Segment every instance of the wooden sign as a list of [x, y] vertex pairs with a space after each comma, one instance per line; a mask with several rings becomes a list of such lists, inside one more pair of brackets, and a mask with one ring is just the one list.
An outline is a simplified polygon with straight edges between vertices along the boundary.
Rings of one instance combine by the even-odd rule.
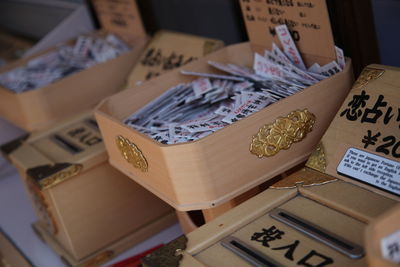
[[117, 1], [105, 0], [92, 0], [93, 4], [95, 8], [98, 18], [101, 23], [102, 28], [114, 32], [118, 33], [123, 36], [127, 35], [128, 36], [145, 37], [146, 33], [145, 32], [137, 6], [134, 0], [121, 0]]
[[146, 48], [140, 59], [129, 76], [128, 81], [128, 86], [135, 86], [138, 81], [142, 82], [150, 79], [168, 71], [177, 68], [195, 60], [224, 46], [223, 41], [198, 36], [187, 34], [162, 30], [156, 33]]
[[325, 0], [240, 0], [242, 11], [250, 41], [256, 50], [261, 52], [265, 49], [271, 49], [273, 42], [282, 48], [277, 34], [274, 27], [284, 24], [289, 28], [290, 32], [308, 67], [312, 63], [316, 62], [322, 65], [336, 59], [334, 43], [327, 7]]
[[387, 192], [388, 197], [399, 199], [400, 193], [400, 118], [399, 81], [398, 74], [400, 69], [378, 65], [370, 65], [362, 72], [329, 128], [323, 137], [320, 145], [324, 155], [326, 165], [322, 171], [326, 173], [354, 183], [360, 183], [364, 186], [372, 186], [378, 192]]

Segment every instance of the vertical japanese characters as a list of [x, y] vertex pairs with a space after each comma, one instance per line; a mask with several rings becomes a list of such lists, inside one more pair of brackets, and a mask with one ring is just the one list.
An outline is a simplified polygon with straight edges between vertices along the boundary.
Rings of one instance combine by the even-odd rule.
[[[374, 96], [369, 95], [365, 90], [361, 90], [361, 92], [353, 95], [351, 100], [348, 102], [346, 108], [340, 111], [340, 116], [352, 122], [356, 122], [367, 125], [373, 126], [382, 122], [384, 126], [394, 123], [398, 124], [398, 128], [400, 128], [400, 107], [390, 105], [390, 100], [385, 99], [385, 96], [381, 94]], [[375, 152], [396, 158], [400, 158], [400, 141], [398, 131], [390, 134], [382, 134], [380, 130], [372, 130], [373, 127], [367, 130], [360, 141], [365, 149], [369, 149], [373, 148]]]

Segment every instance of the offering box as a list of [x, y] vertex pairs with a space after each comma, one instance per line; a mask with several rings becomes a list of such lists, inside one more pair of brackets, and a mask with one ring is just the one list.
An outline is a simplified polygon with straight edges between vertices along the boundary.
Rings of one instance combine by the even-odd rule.
[[33, 227], [41, 238], [71, 265], [87, 264], [95, 262], [99, 263], [142, 241], [176, 222], [174, 211], [167, 204], [145, 189], [109, 165], [106, 152], [96, 122], [89, 112], [59, 123], [51, 129], [34, 133], [20, 146], [9, 155], [10, 159], [17, 168], [30, 195], [39, 220]]
[[[400, 69], [378, 65], [371, 65], [366, 68], [356, 82], [327, 131], [307, 162], [306, 168], [289, 176], [258, 195], [187, 235], [149, 256], [144, 260], [145, 266], [154, 266], [160, 255], [164, 255], [163, 261], [173, 262], [178, 266], [287, 266], [394, 266], [388, 259], [399, 260], [398, 253], [391, 245], [398, 244], [399, 225], [398, 221], [400, 192], [396, 186], [400, 180], [400, 162], [396, 147], [399, 137], [399, 122], [391, 114], [398, 112], [400, 82], [398, 76]], [[389, 135], [398, 140], [392, 145], [384, 145], [389, 152], [377, 148], [383, 143], [378, 137], [374, 144], [367, 141], [368, 131], [379, 130], [382, 139]], [[348, 113], [349, 109], [360, 112]], [[354, 113], [357, 118], [347, 116]]]
[[[16, 125], [28, 131], [40, 130], [62, 119], [93, 108], [102, 99], [119, 91], [124, 84], [129, 73], [145, 47], [147, 38], [136, 6], [134, 1], [129, 1], [118, 3], [105, 0], [95, 0], [93, 3], [102, 25], [102, 30], [90, 34], [94, 36], [103, 36], [107, 33], [115, 34], [131, 47], [131, 50], [115, 58], [88, 68], [47, 85], [43, 87], [21, 93], [16, 93], [6, 88], [0, 86], [0, 115]], [[19, 60], [0, 68], [0, 74], [25, 65], [30, 61], [57, 49], [54, 47], [26, 58]], [[116, 23], [122, 19], [124, 23]], [[68, 44], [72, 44], [76, 41], [72, 40]]]
[[[173, 145], [163, 145], [123, 124], [124, 119], [169, 88], [183, 82], [188, 82], [194, 78], [181, 75], [180, 69], [174, 70], [134, 88], [128, 89], [104, 100], [96, 109], [96, 118], [100, 127], [110, 159], [111, 164], [179, 210], [203, 209], [212, 207], [224, 202], [289, 169], [307, 158], [324, 133], [351, 86], [353, 77], [350, 60], [348, 60], [344, 70], [339, 73], [278, 102], [256, 113], [202, 139], [188, 143]], [[264, 125], [276, 123], [277, 119], [286, 117], [294, 111], [304, 115], [306, 110], [315, 115], [315, 122], [312, 129], [302, 141], [295, 143], [287, 150], [282, 150], [272, 157], [259, 158], [248, 150], [253, 138]], [[226, 47], [181, 68], [189, 71], [202, 72], [213, 72], [207, 61], [213, 61], [251, 66], [253, 53], [249, 42]], [[144, 158], [148, 165], [147, 171], [136, 168], [121, 154], [120, 141], [128, 150], [132, 149], [130, 161], [135, 161], [136, 154], [138, 159]], [[295, 123], [284, 130], [281, 137], [297, 127]]]

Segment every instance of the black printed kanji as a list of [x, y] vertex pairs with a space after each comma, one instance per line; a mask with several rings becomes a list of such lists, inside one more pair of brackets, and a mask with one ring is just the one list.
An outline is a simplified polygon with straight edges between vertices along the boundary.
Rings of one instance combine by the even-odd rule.
[[251, 240], [258, 241], [256, 242], [261, 242], [263, 246], [269, 247], [269, 242], [273, 241], [277, 239], [281, 239], [282, 237], [282, 235], [286, 234], [282, 231], [281, 231], [274, 226], [271, 226], [271, 227], [267, 229], [263, 228], [262, 231], [263, 232], [257, 232], [252, 235]]
[[255, 21], [255, 16], [250, 14], [248, 14], [245, 16], [247, 20], [251, 21]]
[[379, 132], [373, 136], [371, 130], [369, 130], [368, 129], [367, 134], [362, 140], [362, 143], [364, 143], [364, 148], [366, 148], [370, 145], [375, 145], [378, 140], [378, 137], [382, 134]]
[[68, 134], [69, 136], [74, 137], [77, 135], [78, 135], [85, 132], [87, 130], [83, 127], [79, 127], [69, 131]]
[[174, 52], [172, 52], [170, 56], [169, 56], [164, 59], [163, 58], [163, 63], [162, 67], [164, 70], [168, 70], [181, 66], [183, 61], [183, 55], [179, 55], [179, 56]]
[[141, 64], [147, 66], [157, 66], [162, 64], [162, 56], [161, 51], [159, 48], [157, 51], [153, 48], [150, 48], [146, 53], [144, 59], [141, 60]]
[[394, 115], [395, 114], [392, 114], [393, 107], [392, 109], [392, 107], [388, 107], [387, 111], [384, 117], [384, 123], [385, 125], [388, 124]]
[[366, 102], [370, 97], [370, 96], [366, 94], [364, 90], [363, 89], [360, 95], [354, 95], [352, 100], [348, 103], [348, 108], [342, 111], [340, 115], [341, 117], [345, 115], [347, 119], [351, 121], [355, 121], [362, 115], [362, 111], [361, 108], [365, 107], [366, 103]]
[[90, 146], [94, 145], [102, 141], [102, 139], [96, 136], [94, 136], [85, 141], [85, 145], [86, 144]]
[[249, 104], [248, 109], [255, 109], [258, 107], [254, 105], [250, 105]]
[[148, 80], [154, 77], [156, 77], [160, 75], [160, 74], [159, 72], [155, 72], [151, 71], [147, 73], [145, 77], [145, 80]]
[[243, 109], [242, 112], [242, 114], [247, 115], [253, 111], [249, 109]]
[[392, 243], [387, 246], [387, 248], [389, 252], [389, 254], [388, 252], [390, 258], [394, 258], [396, 254], [399, 254], [400, 252], [400, 250], [399, 243]]
[[191, 62], [198, 59], [196, 58], [198, 57], [189, 57], [189, 58], [185, 60], [182, 64], [183, 65], [184, 65]]
[[385, 107], [387, 106], [387, 102], [383, 101], [384, 97], [383, 95], [379, 95], [378, 99], [377, 100], [372, 109], [368, 108], [366, 108], [363, 115], [361, 119], [361, 123], [367, 122], [370, 123], [376, 123], [379, 118], [380, 117], [381, 117], [383, 113], [380, 109], [380, 108]]
[[[317, 252], [314, 250], [312, 250], [304, 257], [298, 262], [297, 261], [297, 265], [301, 266], [312, 267], [321, 267], [326, 266], [330, 264], [334, 263], [333, 259]], [[311, 264], [311, 259], [313, 259], [313, 261]]]
[[82, 143], [84, 143], [86, 139], [92, 135], [91, 133], [87, 133], [85, 134], [81, 136], [80, 135], [79, 141]]
[[301, 242], [298, 240], [294, 240], [296, 241], [292, 244], [285, 246], [274, 248], [271, 249], [274, 250], [287, 250], [284, 256], [288, 259], [292, 261], [293, 261], [293, 254], [295, 250], [299, 244]]

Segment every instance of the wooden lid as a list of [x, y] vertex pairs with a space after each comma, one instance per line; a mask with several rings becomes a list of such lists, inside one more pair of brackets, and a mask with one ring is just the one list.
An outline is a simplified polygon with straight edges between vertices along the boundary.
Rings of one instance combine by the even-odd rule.
[[380, 65], [370, 65], [364, 69], [345, 100], [318, 146], [314, 151], [308, 161], [307, 166], [314, 169], [372, 190], [400, 201], [400, 76], [400, 68], [389, 67]]
[[112, 32], [117, 33], [122, 36], [133, 37], [145, 37], [146, 35], [145, 31], [139, 11], [137, 6], [135, 0], [120, 0], [116, 1], [110, 0], [91, 0], [95, 9], [98, 18], [101, 24], [102, 28], [108, 31]]
[[282, 24], [287, 25], [296, 44], [308, 68], [312, 63], [326, 64], [336, 59], [335, 49], [333, 36], [331, 28], [327, 6], [325, 0], [314, 0], [304, 1], [282, 0], [283, 1], [267, 0], [260, 1], [252, 0], [240, 0], [241, 7], [250, 42], [256, 51], [262, 53], [264, 49], [272, 49], [272, 41], [281, 48], [282, 47], [275, 31], [275, 27]]
[[60, 123], [50, 129], [34, 133], [19, 147], [12, 152], [9, 156], [12, 162], [29, 177], [32, 178], [41, 189], [45, 189], [49, 188], [97, 165], [107, 160], [107, 156], [97, 124], [91, 113], [85, 113]]

